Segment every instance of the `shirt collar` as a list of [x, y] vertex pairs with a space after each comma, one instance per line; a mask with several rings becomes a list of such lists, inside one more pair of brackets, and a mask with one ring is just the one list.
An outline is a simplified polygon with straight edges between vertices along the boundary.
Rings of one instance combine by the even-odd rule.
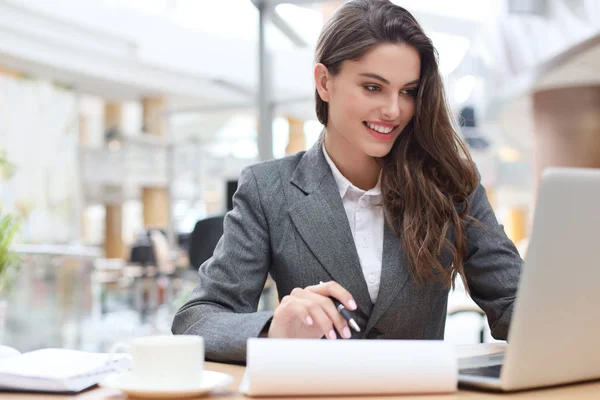
[[371, 196], [381, 197], [381, 172], [375, 187], [367, 191], [362, 190], [354, 185], [345, 177], [344, 177], [330, 157], [325, 147], [325, 144], [323, 143], [322, 147], [325, 158], [331, 170], [339, 192], [342, 199], [349, 190], [362, 194], [366, 194]]

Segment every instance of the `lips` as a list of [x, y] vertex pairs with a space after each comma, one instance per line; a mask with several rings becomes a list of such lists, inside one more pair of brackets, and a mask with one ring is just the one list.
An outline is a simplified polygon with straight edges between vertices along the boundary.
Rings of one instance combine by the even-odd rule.
[[377, 131], [373, 129], [368, 126], [366, 120], [363, 124], [368, 133], [375, 138], [381, 141], [389, 141], [394, 139], [396, 130], [397, 130], [398, 126], [396, 126], [388, 133], [382, 133]]

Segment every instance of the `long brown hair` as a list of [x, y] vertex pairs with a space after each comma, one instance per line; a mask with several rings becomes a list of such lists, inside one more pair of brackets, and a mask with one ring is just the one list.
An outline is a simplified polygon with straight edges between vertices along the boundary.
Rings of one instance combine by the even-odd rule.
[[[477, 188], [478, 180], [476, 168], [465, 146], [457, 133], [445, 99], [442, 80], [438, 69], [437, 52], [414, 17], [405, 9], [386, 0], [352, 0], [342, 5], [327, 22], [323, 28], [317, 44], [315, 62], [324, 64], [333, 76], [337, 75], [344, 60], [360, 60], [371, 48], [384, 43], [405, 43], [415, 48], [420, 56], [421, 63], [420, 80], [413, 118], [396, 140], [389, 154], [381, 159], [382, 169], [381, 189], [386, 220], [400, 239], [408, 262], [411, 275], [419, 283], [441, 281], [450, 287], [459, 273], [467, 287], [463, 272], [463, 264], [467, 251], [466, 224], [468, 220], [468, 196]], [[328, 104], [315, 92], [317, 117], [324, 126], [328, 124]]]

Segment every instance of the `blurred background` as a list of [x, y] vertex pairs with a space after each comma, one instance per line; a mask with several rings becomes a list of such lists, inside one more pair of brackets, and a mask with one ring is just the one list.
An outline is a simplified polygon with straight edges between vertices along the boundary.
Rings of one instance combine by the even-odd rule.
[[[138, 335], [169, 332], [173, 315], [197, 281], [197, 268], [211, 253], [222, 232], [222, 218], [229, 208], [241, 169], [251, 164], [305, 150], [315, 142], [322, 128], [314, 116], [313, 51], [322, 24], [344, 1], [278, 0], [0, 0], [0, 197], [2, 221], [0, 227], [0, 342], [26, 351], [42, 347], [64, 347], [103, 352], [115, 341]], [[544, 168], [553, 165], [600, 167], [600, 0], [393, 0], [415, 14], [437, 49], [450, 105], [480, 171], [491, 202], [509, 237], [525, 256], [537, 183]], [[446, 339], [460, 344], [491, 340], [485, 319], [460, 286], [450, 296]], [[271, 282], [267, 282], [259, 308], [275, 308], [277, 295]], [[7, 249], [14, 249], [19, 259], [11, 258]]]

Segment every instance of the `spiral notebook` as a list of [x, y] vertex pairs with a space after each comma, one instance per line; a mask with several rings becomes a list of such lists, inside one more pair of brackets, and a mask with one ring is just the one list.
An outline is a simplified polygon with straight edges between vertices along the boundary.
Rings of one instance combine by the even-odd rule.
[[117, 354], [112, 356], [102, 353], [94, 353], [74, 350], [50, 348], [32, 351], [22, 354], [12, 355], [0, 358], [0, 391], [25, 391], [75, 393], [94, 385], [110, 374], [131, 368], [131, 357], [126, 354]]

